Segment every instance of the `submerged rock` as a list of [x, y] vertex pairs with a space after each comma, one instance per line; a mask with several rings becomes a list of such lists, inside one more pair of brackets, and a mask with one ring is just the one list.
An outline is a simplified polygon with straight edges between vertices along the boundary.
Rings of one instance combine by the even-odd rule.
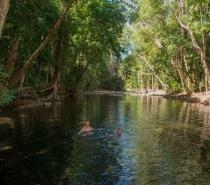
[[0, 125], [7, 124], [11, 127], [9, 128], [13, 130], [14, 128], [13, 120], [10, 118], [4, 117], [0, 117]]
[[13, 148], [10, 146], [6, 146], [2, 148], [0, 148], [0, 152], [8, 150], [11, 150]]

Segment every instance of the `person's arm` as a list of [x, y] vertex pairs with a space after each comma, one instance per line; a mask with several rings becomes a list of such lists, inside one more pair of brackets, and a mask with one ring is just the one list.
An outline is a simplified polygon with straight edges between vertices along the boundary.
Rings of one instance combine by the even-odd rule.
[[79, 131], [81, 132], [78, 132], [78, 135], [85, 131], [84, 127]]
[[105, 128], [90, 128], [93, 130], [103, 130]]

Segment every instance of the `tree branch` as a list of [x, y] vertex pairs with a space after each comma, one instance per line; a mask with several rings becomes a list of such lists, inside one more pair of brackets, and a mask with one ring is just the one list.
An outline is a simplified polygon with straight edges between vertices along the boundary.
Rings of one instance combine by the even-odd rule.
[[26, 73], [29, 68], [33, 62], [41, 52], [46, 45], [48, 43], [55, 33], [68, 12], [74, 1], [75, 0], [69, 0], [69, 1], [66, 8], [61, 15], [58, 20], [49, 34], [39, 46], [31, 56], [24, 64], [21, 68], [10, 80], [9, 85], [10, 87], [16, 84], [21, 78], [24, 73]]
[[188, 26], [184, 25], [178, 17], [173, 9], [170, 1], [168, 0], [169, 6], [176, 20], [177, 20], [181, 27], [189, 32], [192, 43], [195, 48], [198, 52], [200, 55], [203, 51], [202, 48], [198, 45], [194, 36], [193, 32]]

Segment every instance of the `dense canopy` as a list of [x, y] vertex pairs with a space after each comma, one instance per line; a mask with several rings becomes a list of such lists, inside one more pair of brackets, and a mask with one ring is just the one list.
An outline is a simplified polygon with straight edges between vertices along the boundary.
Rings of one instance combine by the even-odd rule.
[[164, 0], [76, 0], [44, 0], [40, 1], [32, 0], [3, 0], [0, 13], [0, 88], [0, 105], [7, 103], [17, 96], [16, 92], [25, 91], [30, 88], [34, 92], [30, 95], [34, 97], [47, 95], [55, 99], [59, 99], [59, 89], [65, 89], [67, 93], [91, 90], [108, 90], [123, 91], [127, 89], [146, 90], [164, 89], [172, 91], [177, 90], [189, 93], [196, 91], [208, 91], [210, 83], [209, 69], [210, 65], [210, 4], [208, 0], [197, 1], [177, 0], [168, 1]]

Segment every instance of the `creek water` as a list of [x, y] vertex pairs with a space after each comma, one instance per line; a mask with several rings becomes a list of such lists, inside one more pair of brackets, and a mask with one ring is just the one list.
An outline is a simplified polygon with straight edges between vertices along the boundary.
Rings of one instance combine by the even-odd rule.
[[[58, 103], [43, 107], [35, 107], [12, 110], [1, 110], [0, 116], [6, 116], [14, 119], [14, 129], [10, 134], [7, 127], [3, 125], [0, 128], [0, 174], [0, 185], [56, 185], [83, 184], [122, 185], [139, 185], [196, 184], [210, 184], [210, 111], [208, 107], [185, 103], [173, 100], [168, 100], [161, 97], [146, 96], [119, 96], [97, 95], [88, 95], [73, 98], [69, 101]], [[85, 120], [90, 121], [90, 125], [96, 129], [91, 134], [78, 136], [77, 134], [82, 127]], [[119, 127], [123, 130], [122, 136], [117, 136], [116, 132]]]

